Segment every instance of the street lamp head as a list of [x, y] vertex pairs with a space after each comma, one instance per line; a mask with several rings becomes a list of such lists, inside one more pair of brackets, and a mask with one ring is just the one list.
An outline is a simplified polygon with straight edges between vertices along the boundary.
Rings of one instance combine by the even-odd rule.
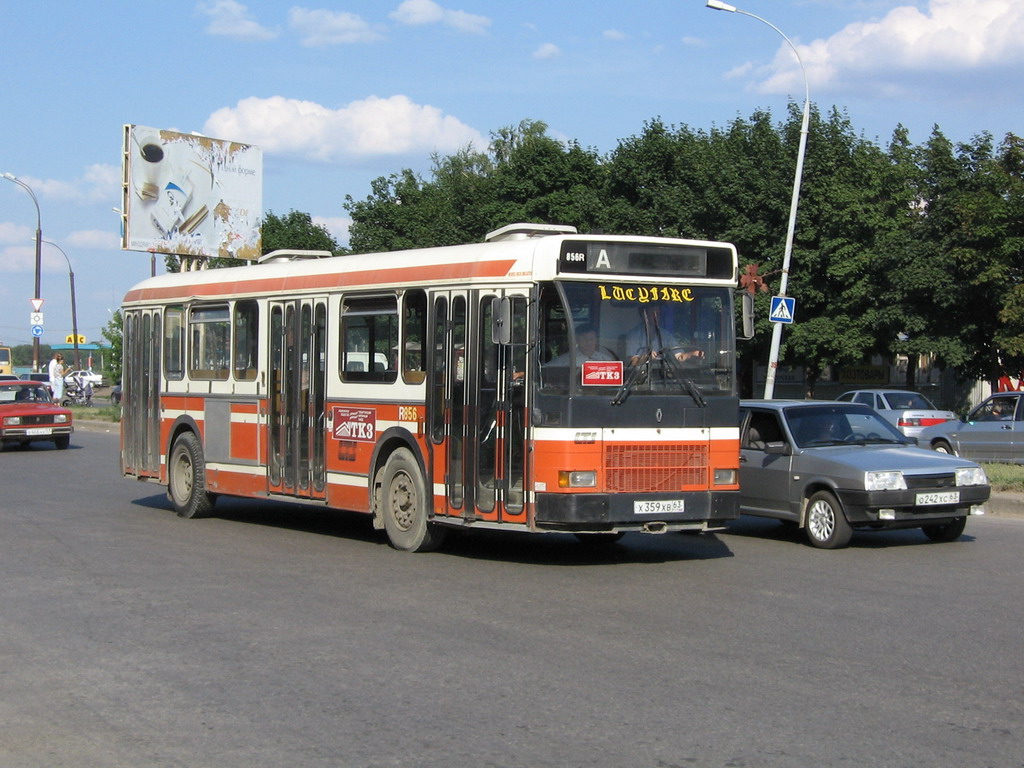
[[706, 7], [708, 8], [735, 13], [738, 9], [734, 6], [730, 5], [719, 0], [707, 0]]
[[12, 174], [8, 172], [3, 172], [2, 177], [8, 180], [13, 181], [17, 181], [16, 177]]

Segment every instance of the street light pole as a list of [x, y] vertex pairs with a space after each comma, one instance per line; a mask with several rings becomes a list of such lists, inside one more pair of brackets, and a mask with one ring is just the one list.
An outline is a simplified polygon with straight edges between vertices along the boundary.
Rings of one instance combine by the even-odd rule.
[[[41, 246], [42, 242], [41, 227], [41, 215], [39, 205], [36, 197], [30, 186], [12, 174], [4, 172], [1, 177], [18, 185], [28, 192], [35, 205], [37, 214], [37, 226], [35, 236], [35, 299], [41, 299]], [[38, 336], [33, 336], [33, 372], [40, 371], [39, 363], [40, 353], [40, 340]]]
[[56, 248], [64, 257], [68, 265], [69, 273], [71, 304], [75, 370], [81, 370], [78, 329], [77, 324], [76, 295], [74, 273], [69, 258], [62, 248], [54, 242], [47, 240], [42, 241]]
[[[718, 0], [707, 0], [706, 7], [718, 10], [735, 13], [751, 17], [769, 26], [783, 38], [795, 55], [802, 74], [805, 88], [805, 95], [796, 167], [791, 199], [789, 219], [782, 268], [779, 295], [786, 296], [792, 251], [806, 145], [809, 127], [809, 112], [810, 108], [809, 85], [805, 69], [796, 46], [779, 28], [765, 19]], [[773, 399], [780, 349], [783, 323], [775, 322], [773, 326], [764, 396], [765, 399]]]

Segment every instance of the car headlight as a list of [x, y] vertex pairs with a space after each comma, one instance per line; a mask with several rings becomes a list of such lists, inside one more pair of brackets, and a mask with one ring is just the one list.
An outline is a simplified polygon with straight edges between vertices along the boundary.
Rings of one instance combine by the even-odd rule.
[[988, 483], [986, 474], [983, 468], [979, 466], [977, 467], [969, 467], [959, 468], [955, 470], [955, 481], [957, 486], [961, 486], [984, 485]]
[[54, 417], [54, 423], [66, 423], [69, 419], [68, 414], [56, 414]]
[[875, 471], [865, 473], [865, 490], [870, 491], [906, 490], [907, 486], [902, 472], [898, 471]]
[[6, 426], [16, 426], [21, 424], [21, 417], [13, 416], [9, 417], [3, 417], [3, 424]]

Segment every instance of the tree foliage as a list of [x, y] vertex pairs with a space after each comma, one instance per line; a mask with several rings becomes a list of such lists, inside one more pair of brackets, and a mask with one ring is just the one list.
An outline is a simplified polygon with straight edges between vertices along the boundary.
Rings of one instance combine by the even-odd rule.
[[[1024, 368], [1024, 140], [1009, 133], [998, 147], [984, 132], [970, 142], [954, 145], [936, 127], [924, 145], [913, 146], [904, 127], [897, 126], [887, 147], [865, 139], [839, 109], [825, 115], [812, 110], [788, 289], [798, 299], [797, 320], [784, 334], [782, 361], [804, 366], [811, 384], [826, 366], [862, 363], [875, 355], [932, 353], [964, 377], [989, 377]], [[801, 109], [791, 103], [786, 119], [776, 124], [766, 110], [705, 131], [652, 120], [606, 155], [549, 137], [545, 123], [531, 120], [494, 132], [486, 153], [468, 148], [445, 157], [435, 156], [429, 179], [407, 169], [374, 181], [367, 199], [345, 201], [352, 218], [351, 247], [357, 253], [480, 241], [489, 230], [520, 220], [572, 224], [582, 231], [715, 239], [736, 243], [743, 263], [753, 262], [776, 288], [783, 255], [801, 121]], [[771, 324], [766, 320], [768, 295], [758, 295], [759, 317], [755, 344], [745, 350], [756, 359], [765, 360]]]

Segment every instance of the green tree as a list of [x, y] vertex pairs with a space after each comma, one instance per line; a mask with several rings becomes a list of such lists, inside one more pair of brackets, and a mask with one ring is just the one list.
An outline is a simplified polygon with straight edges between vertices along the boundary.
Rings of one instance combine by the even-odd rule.
[[122, 329], [123, 321], [120, 309], [113, 312], [110, 320], [100, 332], [108, 342], [110, 349], [110, 356], [107, 368], [110, 374], [110, 380], [115, 383], [121, 381], [123, 368], [123, 342]]

